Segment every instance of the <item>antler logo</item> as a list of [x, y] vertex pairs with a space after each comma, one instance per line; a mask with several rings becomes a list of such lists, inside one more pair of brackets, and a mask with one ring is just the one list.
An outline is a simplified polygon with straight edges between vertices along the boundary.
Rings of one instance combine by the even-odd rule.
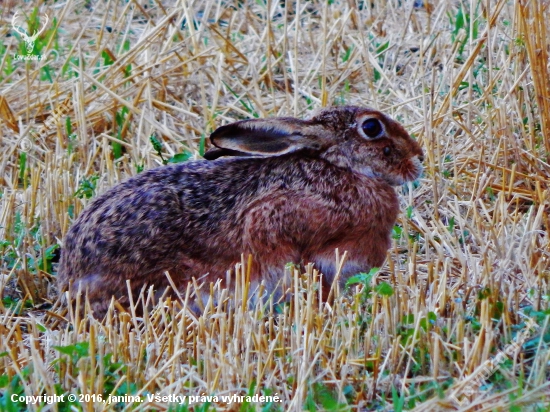
[[42, 28], [32, 35], [28, 35], [27, 33], [21, 26], [17, 25], [18, 12], [16, 12], [12, 19], [12, 26], [15, 31], [20, 34], [25, 42], [26, 46], [27, 54], [31, 54], [34, 48], [35, 42], [38, 37], [45, 29], [49, 21], [49, 18], [47, 14], [45, 15], [46, 21], [42, 27]]

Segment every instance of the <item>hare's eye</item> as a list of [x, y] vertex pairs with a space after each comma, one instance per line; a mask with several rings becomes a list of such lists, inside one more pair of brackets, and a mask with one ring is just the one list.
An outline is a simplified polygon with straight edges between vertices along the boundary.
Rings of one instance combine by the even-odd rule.
[[391, 150], [390, 147], [387, 146], [383, 148], [383, 153], [386, 157], [390, 155], [391, 154]]
[[381, 124], [379, 120], [374, 118], [369, 118], [371, 119], [367, 119], [362, 125], [362, 128], [367, 137], [372, 138], [380, 137], [379, 136], [380, 134], [383, 129]]

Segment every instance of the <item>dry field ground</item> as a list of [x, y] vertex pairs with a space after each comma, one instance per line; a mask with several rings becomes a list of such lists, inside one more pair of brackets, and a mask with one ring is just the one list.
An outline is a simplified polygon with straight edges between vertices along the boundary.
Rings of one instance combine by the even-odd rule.
[[[550, 287], [550, 168], [549, 3], [545, 1], [455, 0], [449, 1], [385, 0], [272, 1], [152, 0], [16, 1], [0, 1], [0, 292], [0, 410], [72, 410], [273, 411], [286, 410], [547, 411], [550, 407]], [[237, 119], [289, 115], [303, 118], [319, 107], [345, 104], [374, 106], [400, 120], [425, 149], [425, 174], [419, 181], [398, 189], [402, 208], [386, 263], [378, 272], [358, 276], [348, 291], [336, 290], [328, 303], [318, 302], [313, 268], [295, 272], [292, 301], [275, 307], [206, 306], [199, 317], [185, 307], [198, 284], [193, 284], [177, 298], [138, 315], [113, 309], [103, 321], [76, 315], [57, 299], [55, 257], [71, 222], [98, 193], [145, 169], [202, 156], [211, 130]], [[242, 262], [234, 289], [211, 292], [232, 295], [239, 303], [248, 293]], [[62, 402], [29, 402], [23, 396], [63, 395]], [[39, 32], [29, 50], [14, 25], [28, 34]], [[253, 398], [235, 402], [221, 396], [273, 396], [269, 401]], [[165, 395], [210, 396], [171, 403]], [[133, 395], [140, 399], [125, 399], [108, 397]], [[344, 260], [344, 250], [334, 256]]]

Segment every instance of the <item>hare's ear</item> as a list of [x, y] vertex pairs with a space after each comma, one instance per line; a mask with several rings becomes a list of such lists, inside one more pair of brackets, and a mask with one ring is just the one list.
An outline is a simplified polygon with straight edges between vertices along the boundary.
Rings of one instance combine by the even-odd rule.
[[276, 156], [296, 151], [306, 147], [313, 147], [312, 140], [302, 134], [303, 129], [310, 123], [292, 118], [277, 118], [275, 119], [257, 119], [241, 121], [220, 127], [213, 132], [210, 137], [211, 142], [216, 148], [211, 149], [205, 154], [205, 158], [211, 160], [223, 156]]
[[209, 149], [205, 152], [203, 157], [207, 160], [214, 160], [220, 157], [227, 156], [246, 157], [250, 156], [250, 154], [234, 150], [218, 148], [216, 147], [212, 147], [214, 148]]

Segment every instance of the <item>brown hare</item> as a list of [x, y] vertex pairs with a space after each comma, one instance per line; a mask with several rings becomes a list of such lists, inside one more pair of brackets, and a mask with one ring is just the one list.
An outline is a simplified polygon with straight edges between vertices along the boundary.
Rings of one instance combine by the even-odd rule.
[[210, 137], [213, 148], [204, 155], [206, 159], [152, 169], [126, 180], [92, 201], [76, 220], [66, 235], [58, 275], [60, 290], [87, 291], [95, 315], [104, 315], [113, 295], [124, 304], [128, 303], [127, 278], [135, 297], [146, 284], [161, 292], [168, 286], [167, 271], [178, 289], [184, 291], [193, 276], [209, 283], [225, 278], [228, 270], [245, 255], [252, 254], [254, 263], [251, 281], [254, 287], [264, 282], [267, 293], [281, 294], [280, 282], [285, 275], [285, 264], [292, 262], [298, 264], [312, 262], [324, 275], [322, 284], [330, 286], [335, 276], [335, 247], [349, 254], [341, 274], [341, 283], [353, 275], [383, 264], [390, 244], [390, 235], [398, 213], [398, 199], [393, 187], [418, 178], [422, 171], [423, 151], [401, 125], [384, 114], [371, 108], [349, 107], [326, 108], [310, 119], [281, 118], [245, 120], [219, 127]]

